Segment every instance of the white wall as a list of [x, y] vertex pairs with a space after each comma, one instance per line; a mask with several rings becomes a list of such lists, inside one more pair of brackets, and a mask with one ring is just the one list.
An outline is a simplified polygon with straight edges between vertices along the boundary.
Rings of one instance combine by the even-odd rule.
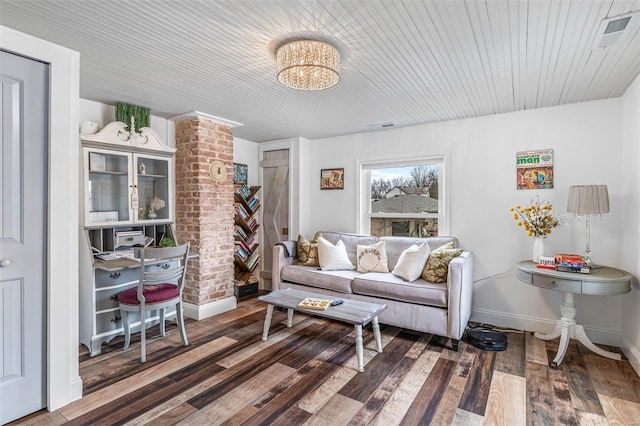
[[234, 150], [233, 155], [233, 162], [248, 165], [248, 186], [255, 186], [260, 185], [259, 180], [260, 177], [259, 172], [259, 159], [258, 143], [253, 142], [238, 138], [234, 138], [233, 146]]
[[[459, 239], [463, 247], [476, 253], [476, 262], [473, 319], [537, 331], [548, 331], [558, 317], [562, 294], [537, 288], [520, 282], [515, 277], [514, 262], [531, 257], [533, 242], [513, 220], [509, 207], [526, 203], [537, 194], [552, 203], [556, 212], [565, 213], [569, 185], [579, 184], [608, 184], [611, 201], [611, 213], [592, 223], [592, 249], [595, 262], [620, 267], [624, 266], [621, 256], [637, 242], [628, 241], [626, 246], [620, 244], [626, 228], [628, 201], [623, 185], [625, 177], [620, 166], [623, 156], [620, 119], [623, 101], [614, 99], [469, 119], [323, 139], [312, 141], [308, 172], [310, 176], [310, 226], [301, 231], [309, 238], [317, 229], [356, 232], [357, 195], [355, 166], [357, 159], [407, 157], [445, 153], [450, 154], [451, 234]], [[585, 326], [590, 337], [597, 342], [620, 345], [622, 296], [604, 297], [576, 296], [577, 321]], [[544, 190], [516, 190], [515, 152], [553, 148], [555, 188]], [[546, 254], [563, 252], [582, 253], [585, 248], [585, 224], [567, 216], [567, 225], [554, 231], [546, 241]], [[320, 168], [345, 167], [345, 190], [321, 191], [319, 187]]]
[[622, 346], [627, 356], [633, 364], [636, 371], [640, 374], [640, 286], [637, 278], [640, 274], [640, 146], [640, 79], [636, 78], [635, 82], [628, 90], [622, 100], [623, 104], [622, 127], [622, 144], [621, 151], [623, 155], [621, 165], [621, 170], [624, 177], [621, 187], [621, 191], [627, 203], [622, 221], [625, 225], [621, 240], [621, 246], [626, 249], [620, 254], [620, 261], [630, 273], [636, 277], [632, 284], [632, 292], [623, 298], [622, 325]]

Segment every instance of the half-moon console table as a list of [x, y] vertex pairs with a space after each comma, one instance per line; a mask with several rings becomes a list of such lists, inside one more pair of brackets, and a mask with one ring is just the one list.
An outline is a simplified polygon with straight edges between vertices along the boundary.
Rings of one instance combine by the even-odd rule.
[[553, 330], [546, 334], [534, 333], [535, 337], [545, 340], [550, 340], [560, 336], [557, 355], [550, 364], [551, 368], [560, 366], [571, 338], [576, 339], [593, 352], [610, 359], [621, 360], [620, 354], [603, 350], [590, 341], [586, 334], [582, 325], [577, 324], [575, 320], [576, 309], [573, 294], [596, 295], [614, 295], [628, 293], [630, 289], [631, 275], [625, 271], [605, 266], [594, 268], [590, 274], [567, 272], [561, 272], [549, 269], [537, 268], [535, 263], [531, 261], [522, 261], [517, 263], [517, 278], [525, 283], [547, 289], [564, 292], [564, 298], [561, 308], [562, 317], [557, 321]]

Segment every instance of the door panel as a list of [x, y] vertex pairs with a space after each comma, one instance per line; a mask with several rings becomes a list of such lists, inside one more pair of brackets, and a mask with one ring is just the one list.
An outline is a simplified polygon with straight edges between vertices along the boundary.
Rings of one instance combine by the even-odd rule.
[[272, 289], [271, 281], [272, 257], [271, 249], [277, 242], [289, 239], [288, 231], [289, 215], [289, 166], [288, 162], [289, 150], [268, 151], [264, 152], [261, 164], [263, 179], [264, 208], [263, 213], [263, 234], [262, 238], [264, 250], [263, 255], [263, 270], [262, 275], [265, 289]]
[[46, 401], [45, 361], [46, 337], [45, 333], [46, 245], [47, 166], [49, 65], [0, 50], [1, 89], [0, 132], [0, 165], [2, 170], [0, 186], [0, 304], [2, 310], [0, 321], [0, 423], [8, 422], [45, 407]]

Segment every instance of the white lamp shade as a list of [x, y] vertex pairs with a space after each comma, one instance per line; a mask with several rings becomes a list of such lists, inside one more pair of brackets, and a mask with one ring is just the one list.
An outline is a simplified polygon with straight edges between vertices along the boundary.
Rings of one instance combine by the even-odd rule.
[[579, 216], [586, 215], [596, 215], [610, 212], [608, 192], [606, 185], [579, 185], [570, 187], [567, 207], [567, 211], [575, 214]]

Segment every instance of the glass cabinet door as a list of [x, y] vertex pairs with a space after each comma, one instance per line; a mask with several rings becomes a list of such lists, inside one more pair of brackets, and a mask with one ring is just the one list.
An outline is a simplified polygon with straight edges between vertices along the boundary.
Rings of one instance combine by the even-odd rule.
[[139, 199], [136, 221], [155, 221], [153, 220], [165, 221], [171, 219], [171, 210], [170, 201], [172, 198], [170, 182], [171, 182], [171, 159], [164, 157], [159, 157], [141, 154], [136, 154], [134, 158], [137, 177], [137, 187]]
[[84, 149], [87, 178], [85, 196], [89, 198], [85, 204], [85, 224], [93, 225], [116, 222], [125, 222], [131, 220], [129, 204], [131, 177], [129, 172], [131, 155], [127, 154], [89, 148]]

